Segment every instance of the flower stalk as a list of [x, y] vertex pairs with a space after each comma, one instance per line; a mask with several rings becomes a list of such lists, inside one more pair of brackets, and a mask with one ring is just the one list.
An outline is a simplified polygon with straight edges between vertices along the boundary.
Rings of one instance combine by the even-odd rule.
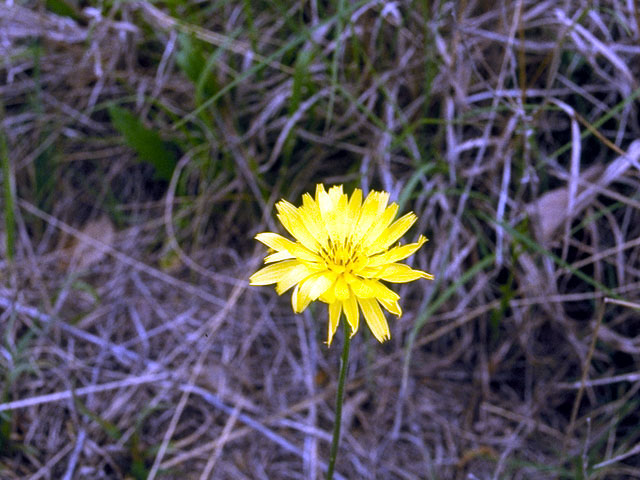
[[342, 408], [344, 397], [344, 386], [348, 364], [351, 336], [348, 331], [347, 324], [343, 322], [344, 339], [337, 390], [333, 434], [326, 480], [332, 480], [336, 461], [340, 437], [341, 426]]

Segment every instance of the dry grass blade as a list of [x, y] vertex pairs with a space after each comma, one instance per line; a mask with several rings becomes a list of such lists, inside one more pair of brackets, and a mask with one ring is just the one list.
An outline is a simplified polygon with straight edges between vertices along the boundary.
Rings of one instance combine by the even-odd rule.
[[81, 396], [138, 385], [156, 382], [167, 379], [169, 373], [163, 373], [159, 374], [151, 374], [129, 378], [104, 384], [80, 388], [76, 390], [72, 390], [54, 393], [26, 399], [0, 404], [0, 412], [30, 407], [31, 406], [71, 399], [76, 396]]
[[[166, 14], [147, 1], [140, 1], [138, 0], [133, 3], [136, 7], [142, 9], [146, 16], [157, 26], [166, 30], [177, 29], [186, 33], [195, 35], [199, 39], [219, 47], [261, 62], [265, 61], [265, 57], [254, 51], [251, 48], [247, 43], [233, 39], [227, 36], [176, 19]], [[287, 73], [294, 73], [290, 67], [283, 65], [278, 62], [270, 61], [269, 64], [276, 69], [281, 70]]]

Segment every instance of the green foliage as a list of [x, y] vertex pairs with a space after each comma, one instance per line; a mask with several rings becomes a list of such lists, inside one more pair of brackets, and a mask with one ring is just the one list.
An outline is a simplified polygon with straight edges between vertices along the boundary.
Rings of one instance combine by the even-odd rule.
[[149, 469], [142, 458], [138, 458], [134, 457], [132, 460], [130, 471], [131, 475], [137, 480], [146, 480], [149, 474]]
[[[176, 63], [195, 87], [194, 101], [196, 106], [200, 107], [207, 99], [212, 97], [219, 89], [218, 81], [213, 73], [217, 61], [224, 49], [218, 49], [209, 54], [202, 42], [187, 34], [180, 34], [178, 38], [178, 50], [176, 56]], [[219, 107], [217, 102], [212, 102], [207, 107], [199, 110], [196, 116], [202, 121], [200, 125], [196, 122], [191, 123], [186, 127], [188, 131], [187, 135], [192, 141], [192, 145], [196, 145], [208, 137], [215, 136], [214, 112]], [[207, 160], [206, 165], [212, 162]], [[206, 131], [202, 132], [203, 126]]]
[[[51, 203], [56, 184], [59, 167], [55, 141], [57, 134], [52, 126], [39, 120], [37, 128], [38, 142], [38, 148], [33, 163], [34, 168], [32, 174], [33, 195], [39, 208], [48, 211]], [[33, 66], [34, 88], [29, 94], [28, 101], [30, 108], [40, 116], [44, 111], [42, 76], [42, 57], [45, 51], [39, 40], [33, 42], [29, 49]]]
[[[491, 336], [493, 341], [497, 341], [499, 334], [499, 327], [508, 310], [511, 301], [515, 298], [517, 291], [517, 286], [515, 282], [515, 276], [514, 269], [518, 262], [518, 259], [525, 249], [521, 241], [517, 238], [506, 246], [506, 253], [510, 258], [505, 266], [508, 270], [507, 279], [502, 283], [497, 286], [500, 293], [500, 305], [490, 312], [490, 318]], [[527, 235], [529, 230], [529, 223], [527, 218], [516, 226], [515, 230], [519, 232], [523, 235]]]
[[[295, 63], [291, 95], [289, 99], [289, 116], [293, 115], [298, 109], [303, 99], [312, 95], [314, 91], [312, 79], [309, 68], [316, 55], [315, 50], [301, 50], [298, 54]], [[282, 153], [284, 167], [289, 165], [296, 143], [296, 138], [295, 131], [293, 128], [289, 133], [285, 142]]]
[[65, 0], [46, 0], [46, 9], [53, 13], [57, 15], [71, 18], [78, 21], [81, 17], [76, 7], [69, 2]]
[[11, 422], [12, 424], [11, 414], [3, 411], [0, 415], [0, 452], [9, 452], [11, 449], [11, 441], [10, 437], [11, 431]]
[[418, 185], [418, 183], [422, 177], [430, 173], [434, 169], [436, 168], [435, 164], [431, 162], [423, 164], [415, 171], [407, 182], [402, 191], [399, 197], [398, 203], [400, 213], [404, 210], [407, 202], [412, 196], [414, 191]]
[[[9, 261], [13, 261], [15, 246], [15, 229], [14, 206], [14, 178], [11, 170], [5, 133], [0, 129], [0, 160], [3, 180], [4, 208], [4, 212], [6, 239], [6, 254]], [[4, 108], [0, 103], [0, 123], [2, 123], [4, 116]]]
[[[15, 317], [15, 312], [12, 312], [6, 325], [6, 329], [2, 340], [4, 349], [10, 356], [10, 360], [7, 362], [4, 357], [0, 357], [0, 382], [2, 382], [2, 389], [0, 392], [0, 402], [7, 402], [11, 400], [10, 395], [10, 391], [13, 384], [18, 381], [24, 372], [34, 372], [35, 370], [29, 358], [27, 349], [36, 334], [35, 329], [27, 330], [19, 336], [15, 337], [10, 333], [14, 331]], [[17, 444], [11, 440], [11, 434], [13, 427], [13, 411], [0, 412], [0, 453], [4, 452], [9, 453], [15, 451], [25, 449], [22, 445]]]
[[162, 139], [156, 131], [146, 128], [138, 117], [134, 116], [131, 112], [115, 105], [110, 105], [109, 112], [112, 123], [117, 130], [123, 135], [125, 143], [136, 152], [140, 161], [145, 162], [153, 166], [155, 170], [155, 178], [169, 181], [177, 163], [177, 156], [175, 152], [175, 145]]
[[58, 159], [54, 148], [51, 146], [44, 150], [41, 154], [36, 157], [34, 161], [35, 173], [35, 194], [37, 201], [41, 208], [48, 209], [47, 207], [55, 190], [57, 175], [56, 173], [59, 165]]
[[[201, 76], [206, 67], [205, 53], [202, 44], [189, 35], [181, 34], [178, 37], [178, 50], [176, 56], [176, 62], [188, 78], [195, 84], [201, 83]], [[213, 94], [213, 90], [206, 82], [202, 82], [201, 94], [205, 96], [209, 96]]]
[[293, 76], [292, 91], [289, 101], [289, 115], [293, 114], [298, 108], [303, 98], [313, 93], [313, 85], [309, 68], [316, 54], [316, 51], [312, 49], [303, 49], [298, 54], [296, 59], [294, 72]]
[[120, 430], [116, 425], [109, 421], [104, 419], [98, 414], [90, 410], [78, 397], [74, 396], [73, 398], [75, 407], [77, 408], [79, 412], [85, 415], [92, 420], [98, 424], [102, 429], [111, 439], [117, 441], [123, 436]]

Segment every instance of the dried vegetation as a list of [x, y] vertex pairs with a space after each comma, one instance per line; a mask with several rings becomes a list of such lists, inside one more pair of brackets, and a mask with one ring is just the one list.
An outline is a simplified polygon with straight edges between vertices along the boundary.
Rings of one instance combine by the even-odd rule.
[[640, 314], [640, 177], [640, 6], [631, 0], [585, 1], [286, 2], [104, 1], [93, 7], [80, 0], [4, 0], [0, 6], [0, 86], [4, 191], [14, 181], [13, 195], [4, 195], [0, 277], [0, 478], [5, 479], [76, 479], [165, 478], [268, 479], [321, 478], [329, 446], [339, 349], [324, 347], [326, 313], [323, 307], [295, 317], [286, 298], [247, 285], [264, 252], [251, 238], [259, 231], [276, 230], [271, 207], [281, 196], [295, 202], [318, 182], [382, 189], [421, 218], [411, 235], [426, 234], [431, 240], [414, 259], [416, 267], [436, 274], [437, 281], [401, 286], [405, 316], [391, 322], [392, 341], [380, 346], [363, 330], [353, 343], [341, 453], [336, 467], [342, 479], [640, 478]]

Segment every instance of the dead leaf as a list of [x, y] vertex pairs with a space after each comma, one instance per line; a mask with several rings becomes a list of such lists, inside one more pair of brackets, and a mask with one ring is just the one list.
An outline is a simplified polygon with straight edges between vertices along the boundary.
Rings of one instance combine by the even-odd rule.
[[[604, 168], [600, 165], [594, 165], [580, 174], [578, 181], [578, 187], [571, 215], [573, 219], [591, 203], [597, 194], [622, 176], [632, 165], [639, 169], [640, 151], [640, 140], [636, 140], [629, 145], [626, 155], [618, 157]], [[546, 245], [552, 240], [557, 230], [568, 218], [569, 191], [568, 186], [547, 192], [525, 207], [531, 217], [536, 238], [541, 244]]]
[[[565, 223], [568, 217], [569, 193], [569, 187], [567, 186], [546, 192], [533, 202], [532, 202], [525, 208], [531, 217], [534, 233], [538, 241], [544, 245], [548, 245], [561, 225]], [[600, 165], [595, 165], [582, 172], [579, 178], [577, 196], [583, 200], [580, 205], [574, 204], [573, 215], [577, 215], [581, 209], [585, 207], [588, 202], [584, 202], [587, 198], [581, 195], [586, 191], [585, 184], [589, 184], [595, 182], [601, 176], [602, 168]]]
[[[72, 258], [77, 259], [77, 266], [81, 269], [85, 269], [98, 263], [104, 259], [107, 255], [105, 249], [101, 249], [78, 237], [72, 251]], [[85, 224], [80, 231], [85, 235], [111, 247], [115, 239], [115, 229], [110, 219], [106, 216], [102, 216]]]

